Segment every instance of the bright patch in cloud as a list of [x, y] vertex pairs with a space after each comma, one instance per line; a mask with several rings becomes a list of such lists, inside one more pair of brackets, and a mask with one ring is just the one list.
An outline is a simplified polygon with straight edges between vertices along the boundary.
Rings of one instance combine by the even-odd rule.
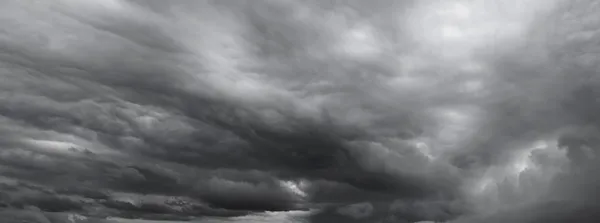
[[340, 47], [341, 52], [345, 53], [349, 56], [353, 56], [359, 58], [369, 58], [378, 55], [381, 51], [380, 44], [378, 39], [373, 28], [367, 25], [357, 25], [357, 26], [346, 31], [343, 35]]
[[460, 38], [463, 36], [463, 32], [460, 28], [453, 26], [443, 26], [442, 29], [441, 33], [444, 38], [449, 39], [453, 39]]
[[306, 197], [307, 195], [301, 188], [302, 185], [298, 183], [291, 181], [281, 181], [281, 184], [291, 192], [301, 197]]

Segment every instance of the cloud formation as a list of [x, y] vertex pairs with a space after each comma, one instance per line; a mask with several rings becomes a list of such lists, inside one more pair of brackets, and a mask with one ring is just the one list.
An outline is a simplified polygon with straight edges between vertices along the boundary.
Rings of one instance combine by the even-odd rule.
[[373, 221], [528, 222], [569, 221], [594, 222], [597, 179], [600, 113], [596, 56], [597, 5], [591, 1], [450, 1], [312, 1], [161, 1], [115, 0], [96, 2], [79, 0], [25, 1], [7, 0], [0, 9], [0, 198], [4, 207], [26, 209], [33, 207], [48, 212], [74, 212], [93, 217], [119, 216], [132, 218], [179, 219], [196, 216], [243, 216], [250, 219], [309, 209], [313, 215], [302, 217], [314, 222], [343, 221], [369, 222]]

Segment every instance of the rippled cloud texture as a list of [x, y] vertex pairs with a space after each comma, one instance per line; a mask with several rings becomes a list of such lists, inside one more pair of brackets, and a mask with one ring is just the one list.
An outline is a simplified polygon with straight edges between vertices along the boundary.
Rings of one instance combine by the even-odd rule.
[[78, 213], [85, 216], [183, 220], [189, 217], [208, 216], [248, 219], [258, 215], [277, 216], [310, 209], [312, 214], [295, 216], [310, 222], [419, 222], [444, 221], [460, 223], [491, 222], [598, 222], [600, 121], [600, 77], [598, 70], [600, 3], [584, 0], [361, 1], [281, 0], [240, 1], [82, 0], [5, 0], [0, 3], [0, 199], [4, 207]]

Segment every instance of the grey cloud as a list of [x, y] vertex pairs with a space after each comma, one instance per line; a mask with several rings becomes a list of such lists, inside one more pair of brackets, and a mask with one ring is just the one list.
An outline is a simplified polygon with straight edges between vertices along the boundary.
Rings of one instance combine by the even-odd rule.
[[310, 217], [312, 222], [330, 222], [334, 221], [353, 222], [416, 222], [423, 221], [446, 222], [459, 218], [468, 213], [465, 206], [458, 201], [456, 202], [428, 200], [411, 201], [409, 200], [396, 200], [392, 201], [365, 203], [343, 204], [332, 205], [325, 207]]
[[12, 206], [19, 207], [23, 207], [27, 205], [31, 205], [41, 209], [42, 210], [50, 212], [61, 212], [74, 211], [78, 211], [82, 209], [84, 205], [80, 202], [71, 200], [67, 198], [63, 198], [55, 196], [47, 195], [32, 195], [32, 197], [26, 197], [12, 203]]
[[51, 223], [49, 219], [43, 214], [39, 212], [35, 211], [2, 211], [2, 213], [0, 213], [5, 220], [10, 221], [18, 222], [19, 221], [28, 221], [38, 223]]
[[[519, 130], [534, 131], [533, 136], [543, 134], [555, 134], [558, 148], [555, 152], [544, 150], [531, 152], [531, 160], [544, 167], [538, 170], [525, 171], [518, 182], [522, 186], [500, 186], [504, 191], [498, 196], [510, 204], [526, 203], [520, 208], [515, 207], [491, 216], [465, 222], [477, 222], [481, 221], [492, 222], [550, 222], [573, 221], [592, 222], [598, 217], [593, 214], [596, 208], [592, 201], [596, 199], [590, 192], [590, 188], [597, 184], [597, 179], [590, 174], [598, 167], [594, 164], [596, 149], [596, 137], [597, 125], [595, 112], [596, 106], [594, 86], [598, 85], [594, 74], [598, 72], [594, 65], [587, 64], [578, 57], [567, 58], [564, 54], [576, 54], [583, 50], [580, 46], [592, 43], [589, 40], [566, 36], [584, 34], [594, 27], [594, 16], [585, 12], [581, 8], [594, 7], [588, 0], [576, 3], [564, 2], [543, 21], [541, 27], [537, 27], [538, 34], [546, 35], [540, 42], [544, 41], [543, 49], [549, 51], [550, 59], [544, 64], [534, 64], [535, 60], [520, 63], [530, 63], [528, 70], [525, 74], [528, 78], [508, 76], [516, 81], [516, 86], [523, 86], [527, 93], [528, 103], [518, 103], [520, 110], [529, 109], [536, 111], [534, 117], [518, 116], [526, 119], [518, 122], [527, 124], [518, 128], [515, 133], [521, 133], [518, 137], [528, 136]], [[542, 193], [531, 201], [525, 202], [531, 195]], [[560, 209], [561, 206], [574, 207], [571, 209]], [[581, 23], [586, 23], [585, 28], [580, 27]], [[577, 40], [581, 45], [571, 44]], [[510, 120], [510, 118], [504, 118], [500, 120]], [[533, 35], [534, 39], [540, 37]], [[594, 48], [589, 45], [587, 49]]]
[[[355, 203], [372, 202], [373, 214], [361, 220], [448, 220], [479, 211], [489, 197], [491, 209], [532, 201], [533, 210], [552, 199], [562, 199], [586, 209], [593, 196], [585, 196], [597, 183], [593, 177], [597, 141], [596, 70], [592, 59], [594, 18], [579, 5], [566, 12], [560, 3], [555, 11], [537, 16], [520, 37], [491, 39], [485, 36], [465, 44], [439, 39], [449, 46], [440, 46], [425, 38], [433, 30], [413, 30], [411, 22], [427, 27], [430, 21], [417, 22], [420, 12], [436, 6], [413, 1], [337, 2], [307, 1], [266, 1], [252, 2], [183, 1], [176, 3], [116, 0], [105, 3], [59, 0], [57, 4], [40, 2], [35, 8], [18, 1], [7, 1], [1, 12], [0, 61], [0, 134], [2, 175], [47, 186], [56, 194], [89, 198], [115, 215], [142, 216], [146, 215], [241, 214], [251, 211], [282, 211], [307, 207], [335, 206], [310, 218], [315, 222], [340, 217], [332, 210]], [[167, 203], [127, 204], [112, 201], [110, 196], [124, 191], [142, 196], [180, 196], [206, 203], [187, 211]], [[472, 21], [474, 29], [499, 26], [517, 19], [528, 20], [527, 15], [512, 13], [494, 21], [495, 11], [480, 21]], [[491, 194], [475, 195], [470, 191], [484, 184], [487, 179], [498, 197]], [[548, 25], [549, 19], [570, 17], [584, 17], [588, 24], [579, 24], [567, 19]], [[539, 139], [550, 145], [555, 141], [562, 150], [551, 145], [530, 152], [530, 145]], [[39, 196], [40, 200], [27, 200], [40, 206], [65, 201]], [[552, 37], [550, 25], [561, 27]], [[532, 7], [545, 7], [547, 3], [532, 2]], [[568, 36], [582, 29], [590, 29], [578, 36]], [[551, 185], [534, 193], [538, 185]], [[525, 14], [536, 12], [524, 6]], [[302, 182], [290, 186], [281, 182]], [[461, 52], [472, 57], [462, 59]]]
[[86, 198], [98, 200], [106, 199], [110, 198], [110, 194], [108, 192], [97, 189], [84, 187], [80, 186], [72, 186], [68, 187], [58, 188], [54, 191], [59, 194], [74, 195], [78, 195], [83, 197]]
[[[1, 113], [9, 119], [26, 123], [31, 138], [54, 138], [73, 135], [94, 154], [103, 157], [102, 152], [108, 151], [126, 155], [113, 164], [78, 164], [67, 158], [48, 158], [47, 171], [36, 172], [35, 176], [59, 173], [72, 174], [63, 185], [81, 180], [118, 190], [152, 193], [170, 193], [185, 188], [174, 179], [136, 168], [125, 167], [124, 160], [140, 155], [207, 168], [222, 167], [280, 169], [277, 174], [288, 177], [329, 177], [368, 190], [395, 191], [397, 186], [418, 190], [419, 186], [406, 182], [413, 178], [393, 179], [394, 175], [369, 176], [372, 172], [363, 170], [361, 162], [356, 162], [345, 142], [363, 134], [375, 139], [381, 132], [361, 129], [389, 123], [382, 133], [391, 137], [412, 137], [414, 124], [409, 124], [408, 130], [394, 130], [412, 118], [402, 110], [397, 123], [384, 120], [388, 117], [395, 118], [394, 112], [369, 109], [390, 101], [381, 96], [387, 92], [376, 90], [376, 85], [358, 85], [355, 80], [364, 80], [360, 73], [391, 73], [390, 68], [375, 62], [365, 62], [365, 66], [333, 67], [332, 73], [349, 73], [351, 79], [341, 91], [342, 104], [329, 103], [327, 110], [336, 113], [353, 106], [344, 104], [360, 99], [365, 115], [374, 117], [373, 123], [357, 111], [359, 116], [342, 118], [326, 113], [307, 99], [302, 99], [291, 89], [280, 89], [268, 85], [288, 81], [266, 64], [260, 64], [275, 81], [259, 88], [272, 89], [270, 94], [256, 96], [244, 95], [245, 88], [224, 94], [220, 86], [210, 86], [228, 80], [214, 79], [204, 70], [211, 67], [210, 61], [193, 64], [186, 58], [194, 48], [179, 47], [190, 43], [177, 26], [171, 27], [171, 37], [165, 37], [165, 24], [171, 19], [178, 20], [177, 15], [161, 15], [142, 11], [128, 4], [98, 7], [97, 12], [84, 3], [65, 3], [65, 7], [53, 7], [43, 4], [37, 9], [29, 8], [17, 2], [11, 2], [10, 9], [14, 11], [6, 22], [14, 26], [17, 19], [42, 20], [51, 18], [59, 30], [74, 35], [72, 39], [65, 39], [42, 23], [34, 28], [44, 33], [44, 40], [26, 39], [37, 47], [19, 42], [14, 36], [24, 36], [36, 30], [16, 30], [4, 44], [13, 51], [5, 59], [5, 64], [18, 64], [7, 72], [12, 87], [27, 83], [29, 88], [19, 88], [19, 94], [3, 97], [6, 105]], [[291, 61], [307, 47], [327, 54], [328, 42], [336, 33], [325, 34], [322, 44], [307, 40], [313, 36], [305, 32], [319, 22], [308, 19], [297, 21], [290, 20], [273, 23], [294, 9], [284, 4], [262, 3], [266, 7], [272, 7], [275, 14], [266, 13], [251, 5], [236, 6], [246, 14], [255, 28], [269, 27], [271, 34], [254, 31], [248, 32], [249, 38], [264, 49], [258, 54], [282, 49]], [[258, 200], [256, 193], [272, 196], [276, 203], [266, 204], [271, 209], [290, 202], [284, 192], [268, 193], [274, 186], [258, 187], [256, 192], [250, 186], [244, 200], [222, 197], [210, 198], [212, 202], [233, 207], [247, 200]], [[330, 66], [307, 56], [291, 69], [283, 66], [281, 71], [295, 74], [312, 65]], [[131, 16], [108, 17], [112, 10], [131, 10]], [[8, 74], [27, 69], [32, 72], [25, 78]], [[299, 80], [308, 83], [321, 78], [319, 68], [310, 80]], [[316, 33], [327, 31], [328, 26], [312, 30]], [[357, 126], [345, 125], [348, 121], [363, 122]], [[97, 157], [90, 156], [82, 160], [94, 163]], [[30, 160], [22, 160], [18, 165], [32, 165]], [[321, 92], [300, 92], [312, 97]], [[41, 177], [38, 182], [58, 183]], [[190, 24], [206, 24], [189, 18]], [[37, 86], [45, 93], [30, 91]], [[238, 182], [239, 187], [251, 185], [246, 182]], [[81, 12], [90, 12], [89, 16], [81, 17]], [[341, 175], [333, 171], [346, 168]], [[210, 51], [200, 52], [206, 58]], [[413, 192], [401, 192], [405, 197]], [[212, 191], [201, 187], [200, 192]], [[192, 81], [193, 90], [187, 86]], [[46, 130], [57, 133], [44, 134]], [[226, 139], [214, 140], [224, 135]], [[214, 41], [206, 36], [205, 41]], [[71, 45], [60, 45], [66, 41]], [[251, 70], [238, 70], [246, 73]], [[168, 118], [154, 117], [163, 115]]]
[[356, 219], [360, 219], [368, 217], [372, 214], [373, 210], [373, 205], [369, 203], [357, 203], [359, 204], [354, 204], [343, 207], [338, 208], [337, 211], [339, 214], [352, 217]]
[[254, 177], [248, 178], [247, 176], [242, 178], [236, 177], [228, 177], [215, 173], [215, 176], [200, 180], [195, 185], [194, 190], [197, 197], [213, 206], [226, 209], [252, 211], [262, 210], [277, 211], [302, 208], [304, 198], [284, 187], [280, 181], [268, 175], [261, 177]]

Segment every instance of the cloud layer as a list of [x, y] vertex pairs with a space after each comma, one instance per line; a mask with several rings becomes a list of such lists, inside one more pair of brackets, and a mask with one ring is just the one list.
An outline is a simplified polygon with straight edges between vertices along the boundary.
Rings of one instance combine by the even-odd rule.
[[311, 222], [356, 221], [548, 222], [547, 218], [559, 222], [593, 222], [596, 196], [600, 115], [596, 53], [597, 5], [591, 1], [443, 1], [255, 1], [180, 1], [176, 2], [124, 0], [97, 1], [69, 0], [39, 1], [7, 0], [0, 9], [0, 196], [3, 206], [24, 209], [34, 206], [48, 212], [77, 212], [83, 215], [183, 219], [190, 216], [238, 216], [267, 211], [315, 210], [308, 218]]

